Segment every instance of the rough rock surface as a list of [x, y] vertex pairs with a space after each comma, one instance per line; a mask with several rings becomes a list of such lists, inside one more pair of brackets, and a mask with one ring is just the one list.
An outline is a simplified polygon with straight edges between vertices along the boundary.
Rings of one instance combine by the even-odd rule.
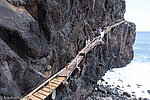
[[[109, 85], [105, 86], [103, 85], [99, 85], [97, 86], [96, 86], [92, 93], [93, 94], [87, 97], [86, 96], [86, 100], [138, 100], [134, 97], [130, 97], [132, 96], [128, 93], [123, 91], [124, 90], [119, 89], [116, 87], [111, 88], [113, 87]], [[96, 89], [97, 87], [97, 91]]]
[[[125, 7], [125, 0], [0, 0], [0, 67], [0, 95], [3, 96], [19, 96], [19, 97], [23, 96], [31, 91], [43, 81], [47, 78], [43, 74], [48, 70], [47, 65], [50, 65], [52, 69], [52, 75], [64, 67], [71, 59], [75, 57], [79, 50], [81, 50], [85, 45], [85, 41], [90, 35], [91, 39], [97, 36], [95, 31], [100, 25], [103, 27], [113, 24], [124, 19]], [[104, 38], [105, 44], [100, 46], [95, 47], [87, 56], [85, 60], [80, 64], [81, 71], [77, 74], [69, 79], [69, 84], [62, 90], [58, 92], [56, 99], [80, 99], [86, 97], [92, 90], [94, 85], [101, 77], [108, 70], [115, 67], [122, 67], [130, 63], [132, 59], [134, 54], [132, 46], [134, 42], [135, 38], [135, 26], [133, 23], [129, 23], [129, 27], [125, 22], [117, 27], [113, 28]], [[127, 32], [127, 38], [125, 38]], [[125, 40], [125, 46], [123, 46]]]

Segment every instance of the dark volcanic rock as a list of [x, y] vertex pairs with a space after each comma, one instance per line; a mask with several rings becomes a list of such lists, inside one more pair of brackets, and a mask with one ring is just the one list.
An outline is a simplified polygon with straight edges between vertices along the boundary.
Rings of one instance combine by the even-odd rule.
[[131, 97], [131, 95], [127, 92], [123, 92], [123, 96], [124, 95], [128, 97]]
[[85, 99], [88, 100], [138, 100], [134, 97], [130, 97], [132, 96], [130, 94], [126, 92], [120, 93], [117, 92], [120, 91], [124, 91], [117, 88], [112, 88], [111, 86], [107, 86], [101, 85], [100, 86], [96, 86], [102, 90], [103, 91], [98, 91], [100, 90], [96, 91], [96, 90]]
[[[95, 31], [100, 26], [104, 27], [115, 23], [119, 21], [124, 19], [125, 7], [125, 1], [123, 0], [58, 0], [0, 0], [0, 56], [0, 94], [11, 96], [20, 96], [24, 95], [33, 89], [42, 82], [45, 78], [44, 73], [49, 69], [46, 65], [50, 65], [52, 70], [52, 75], [64, 67], [70, 60], [76, 56], [78, 52], [85, 46], [85, 42], [89, 35], [91, 39], [96, 36]], [[56, 99], [63, 99], [67, 98], [76, 99], [80, 99], [84, 98], [91, 93], [93, 88], [92, 84], [95, 84], [107, 70], [116, 67], [122, 67], [130, 63], [133, 58], [134, 53], [132, 45], [134, 44], [135, 36], [135, 24], [129, 23], [130, 26], [126, 26], [128, 25], [124, 23], [114, 28], [106, 34], [103, 40], [106, 44], [95, 47], [92, 51], [87, 54], [87, 56], [80, 66], [82, 70], [74, 76], [70, 78], [71, 80], [66, 88], [58, 92]], [[126, 32], [128, 37], [125, 39]], [[125, 47], [122, 46], [125, 41]], [[87, 91], [90, 86], [90, 89], [87, 93]]]
[[150, 95], [150, 90], [148, 90], [147, 91]]
[[99, 91], [105, 94], [107, 93], [104, 87], [100, 85], [99, 87], [98, 85], [98, 91]]

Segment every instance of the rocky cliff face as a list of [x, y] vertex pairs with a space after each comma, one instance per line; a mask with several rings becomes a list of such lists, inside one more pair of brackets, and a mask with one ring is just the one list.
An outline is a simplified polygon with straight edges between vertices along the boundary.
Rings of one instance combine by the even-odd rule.
[[[125, 0], [0, 0], [0, 67], [0, 96], [22, 96], [28, 93], [46, 79], [44, 73], [49, 69], [46, 65], [51, 65], [52, 75], [61, 69], [72, 59], [76, 56], [78, 52], [85, 46], [85, 42], [89, 35], [91, 39], [97, 36], [96, 31], [99, 26], [104, 27], [115, 23], [124, 19], [125, 7]], [[122, 67], [128, 64], [132, 59], [134, 54], [132, 46], [134, 42], [135, 38], [135, 26], [133, 23], [129, 23], [129, 27], [125, 22], [117, 27], [113, 28], [104, 38], [105, 44], [100, 46], [95, 47], [89, 54], [88, 52], [86, 59], [80, 64], [81, 71], [69, 79], [69, 84], [62, 90], [57, 93], [56, 99], [63, 99], [68, 98], [73, 99], [78, 99], [86, 97], [91, 91], [93, 86], [101, 77], [108, 70], [115, 67]]]

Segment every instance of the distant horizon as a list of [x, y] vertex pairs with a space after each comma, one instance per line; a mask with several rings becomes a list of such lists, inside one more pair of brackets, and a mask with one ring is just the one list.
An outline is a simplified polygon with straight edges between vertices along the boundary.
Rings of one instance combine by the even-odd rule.
[[135, 31], [137, 32], [141, 32], [150, 33], [150, 31]]

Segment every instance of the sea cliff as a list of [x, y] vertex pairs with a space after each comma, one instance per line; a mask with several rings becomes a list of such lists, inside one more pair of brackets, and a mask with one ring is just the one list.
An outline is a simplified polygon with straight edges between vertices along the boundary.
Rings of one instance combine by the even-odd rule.
[[[22, 97], [31, 91], [36, 87], [42, 83], [46, 79], [45, 72], [50, 71], [52, 75], [56, 73], [60, 70], [77, 55], [80, 50], [85, 47], [87, 38], [89, 37], [92, 39], [97, 36], [97, 30], [100, 25], [103, 28], [114, 24], [120, 21], [124, 20], [124, 16], [125, 10], [126, 5], [124, 0], [0, 0], [0, 97]], [[80, 65], [81, 70], [75, 74], [68, 80], [68, 84], [60, 90], [58, 90], [57, 94], [56, 99], [78, 99], [83, 98], [89, 95], [92, 90], [94, 85], [105, 73], [108, 69], [114, 68], [123, 67], [130, 63], [133, 58], [134, 54], [132, 45], [133, 46], [135, 39], [135, 24], [130, 22], [125, 22], [118, 26], [113, 28], [104, 36], [103, 40], [105, 44], [97, 46], [91, 51], [87, 54], [85, 59]]]

